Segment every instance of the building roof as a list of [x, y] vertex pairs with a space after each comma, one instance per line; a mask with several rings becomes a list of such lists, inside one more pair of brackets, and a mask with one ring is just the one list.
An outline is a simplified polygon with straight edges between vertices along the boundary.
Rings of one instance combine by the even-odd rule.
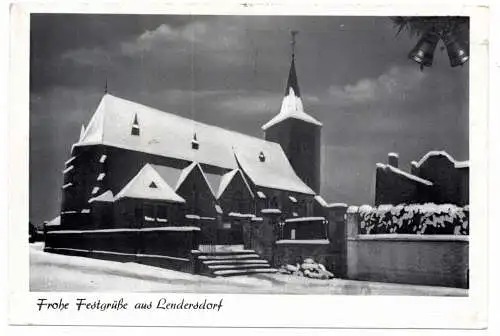
[[115, 200], [127, 197], [134, 198], [166, 201], [180, 203], [184, 203], [185, 201], [181, 196], [177, 195], [174, 191], [155, 169], [150, 164], [146, 164], [128, 184], [116, 195]]
[[302, 103], [295, 67], [295, 60], [293, 56], [291, 64], [285, 92], [285, 96], [283, 99], [280, 111], [278, 114], [265, 124], [262, 126], [262, 130], [266, 130], [272, 126], [290, 118], [301, 120], [318, 126], [322, 126], [322, 123], [317, 120], [305, 112]]
[[92, 203], [97, 201], [102, 202], [114, 202], [114, 198], [113, 194], [111, 190], [108, 190], [103, 193], [89, 200], [88, 203]]
[[416, 167], [421, 167], [429, 158], [439, 156], [443, 156], [447, 158], [455, 167], [456, 168], [468, 168], [469, 166], [469, 161], [459, 161], [455, 160], [452, 156], [445, 151], [430, 151], [422, 157], [419, 162], [416, 163]]
[[419, 183], [423, 184], [427, 186], [432, 186], [433, 184], [432, 182], [417, 176], [404, 171], [400, 169], [394, 167], [390, 165], [386, 165], [381, 163], [377, 163], [377, 167], [384, 170], [389, 170], [393, 173], [398, 175], [402, 177], [413, 181]]
[[227, 188], [233, 179], [237, 176], [239, 176], [243, 181], [249, 192], [252, 197], [254, 197], [250, 187], [247, 182], [240, 170], [236, 169], [235, 169], [223, 175], [221, 179], [218, 191], [216, 196], [218, 200], [219, 199]]
[[263, 151], [265, 159], [264, 161], [259, 160], [259, 151], [248, 150], [247, 148], [235, 148], [236, 158], [242, 169], [256, 186], [269, 188], [286, 190], [306, 194], [315, 195], [315, 192], [302, 181], [296, 174], [285, 155], [283, 151], [277, 151], [273, 153]]
[[178, 191], [179, 189], [183, 184], [186, 180], [188, 176], [192, 174], [194, 170], [195, 172], [197, 169], [202, 176], [205, 181], [207, 186], [212, 194], [213, 195], [215, 196], [215, 193], [203, 170], [200, 165], [196, 162], [192, 162], [190, 165], [182, 170], [174, 190]]
[[[287, 190], [309, 194], [314, 192], [295, 174], [293, 169], [279, 144], [225, 129], [195, 121], [107, 94], [105, 94], [101, 100], [97, 109], [86, 128], [82, 138], [74, 147], [101, 144], [121, 148], [208, 165], [230, 170], [239, 168], [235, 153], [236, 148], [241, 157], [245, 157], [245, 164], [244, 171], [261, 185], [265, 187]], [[140, 135], [131, 135], [132, 126], [136, 117]], [[199, 145], [198, 149], [193, 149], [191, 141], [195, 132]], [[257, 176], [271, 171], [273, 176], [280, 176], [279, 182], [266, 176]], [[267, 159], [263, 162], [259, 161], [258, 156], [260, 152], [265, 153]]]

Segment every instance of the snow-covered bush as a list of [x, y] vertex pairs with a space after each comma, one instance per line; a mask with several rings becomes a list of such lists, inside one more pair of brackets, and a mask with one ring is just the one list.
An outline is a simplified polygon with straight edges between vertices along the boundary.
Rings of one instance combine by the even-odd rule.
[[283, 274], [288, 274], [298, 276], [306, 277], [316, 279], [321, 279], [325, 280], [334, 278], [334, 274], [325, 269], [325, 266], [320, 263], [315, 262], [312, 258], [305, 258], [301, 264], [291, 265], [289, 264], [281, 266], [278, 271]]
[[373, 207], [366, 205], [360, 206], [358, 212], [360, 216], [360, 234], [388, 234], [392, 233], [407, 234], [444, 234], [465, 235], [469, 235], [469, 206], [459, 207], [455, 205], [447, 204], [438, 205], [431, 203], [426, 204], [394, 205], [381, 205], [377, 207]]

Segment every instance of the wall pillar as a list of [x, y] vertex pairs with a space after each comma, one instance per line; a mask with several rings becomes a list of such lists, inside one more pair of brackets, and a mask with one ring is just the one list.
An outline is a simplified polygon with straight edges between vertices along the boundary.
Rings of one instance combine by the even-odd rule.
[[345, 234], [346, 244], [346, 276], [348, 279], [352, 279], [356, 278], [358, 263], [357, 240], [359, 233], [360, 216], [358, 207], [349, 207], [346, 214], [346, 230]]
[[341, 277], [345, 277], [347, 266], [347, 252], [346, 229], [346, 220], [347, 204], [335, 204], [328, 207], [328, 224], [327, 237], [330, 242], [330, 248], [332, 256], [331, 264], [335, 275]]
[[254, 217], [251, 224], [252, 226], [251, 234], [252, 238], [251, 241], [251, 248], [257, 252], [262, 257], [269, 261], [272, 266], [276, 247], [276, 242], [279, 230], [279, 220], [282, 213], [262, 213], [262, 217]]

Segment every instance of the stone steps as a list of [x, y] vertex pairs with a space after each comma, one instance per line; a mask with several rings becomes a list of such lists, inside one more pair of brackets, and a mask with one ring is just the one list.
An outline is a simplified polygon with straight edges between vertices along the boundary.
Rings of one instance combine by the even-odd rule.
[[226, 277], [229, 276], [246, 275], [251, 274], [272, 273], [276, 273], [277, 271], [276, 269], [270, 268], [251, 268], [253, 269], [248, 269], [242, 270], [244, 269], [226, 270], [218, 270], [213, 272], [215, 276], [222, 276]]
[[210, 276], [224, 276], [222, 277], [262, 273], [274, 273], [278, 271], [271, 267], [268, 261], [262, 258], [253, 250], [223, 251], [210, 252], [195, 250], [197, 251], [192, 251], [197, 263], [198, 273]]

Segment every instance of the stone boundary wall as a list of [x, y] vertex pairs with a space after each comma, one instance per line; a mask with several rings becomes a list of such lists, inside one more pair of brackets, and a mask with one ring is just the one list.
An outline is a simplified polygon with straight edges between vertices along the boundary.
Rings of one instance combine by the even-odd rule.
[[45, 251], [48, 252], [124, 262], [134, 262], [182, 271], [192, 273], [194, 272], [194, 263], [191, 251], [198, 247], [199, 227], [162, 227], [160, 228], [136, 229], [83, 230], [73, 230], [47, 231], [46, 236]]
[[377, 281], [407, 284], [441, 286], [463, 288], [469, 288], [469, 237], [461, 235], [427, 235], [405, 234], [377, 234], [363, 235], [359, 234], [360, 220], [359, 212], [354, 210], [347, 213], [347, 228], [346, 232], [347, 254], [347, 278], [355, 280]]

